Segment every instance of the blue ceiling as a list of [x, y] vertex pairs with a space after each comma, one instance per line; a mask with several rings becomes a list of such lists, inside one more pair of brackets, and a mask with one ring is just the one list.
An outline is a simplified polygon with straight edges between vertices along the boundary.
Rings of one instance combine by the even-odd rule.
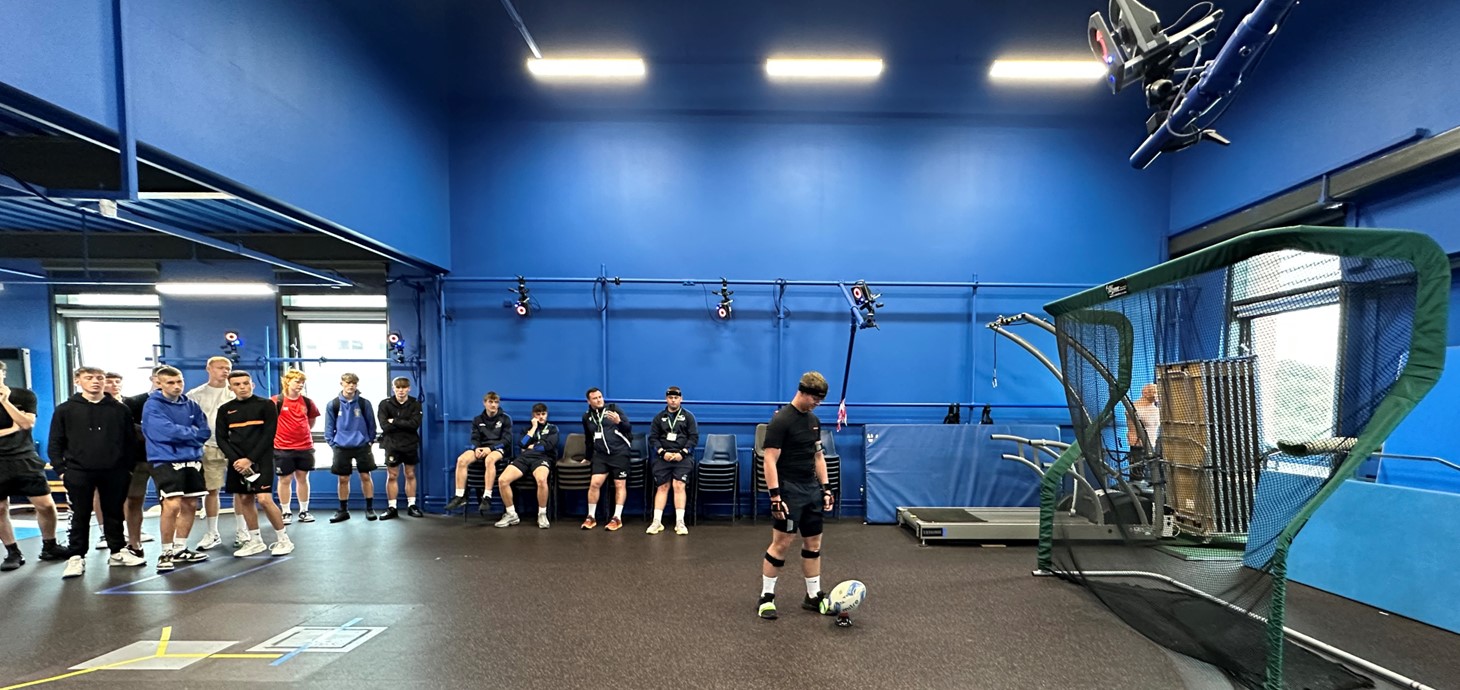
[[[242, 201], [222, 199], [147, 199], [130, 202], [120, 202], [120, 206], [145, 219], [206, 235], [268, 233], [303, 233], [313, 231]], [[0, 198], [0, 232], [77, 232], [83, 230], [82, 213], [57, 206], [37, 198]], [[86, 214], [84, 229], [93, 232], [151, 234], [133, 226]]]

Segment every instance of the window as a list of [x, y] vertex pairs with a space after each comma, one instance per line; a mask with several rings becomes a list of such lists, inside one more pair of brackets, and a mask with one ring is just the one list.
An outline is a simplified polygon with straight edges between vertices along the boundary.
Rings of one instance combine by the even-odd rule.
[[[339, 395], [340, 377], [346, 372], [359, 376], [359, 394], [376, 406], [390, 391], [386, 338], [388, 331], [383, 297], [342, 296], [284, 296], [288, 353], [299, 361], [285, 363], [285, 367], [297, 367], [307, 375], [305, 394], [314, 400], [323, 414], [328, 402]], [[324, 420], [322, 415], [314, 425], [317, 455], [325, 462], [331, 457], [330, 450], [323, 442]], [[383, 464], [383, 452], [377, 444], [374, 449], [378, 464]]]
[[162, 342], [160, 324], [155, 295], [110, 295], [74, 294], [56, 296], [57, 309], [56, 388], [58, 398], [64, 399], [72, 392], [71, 371], [80, 366], [91, 366], [123, 375], [122, 395], [135, 395], [150, 390], [149, 375], [155, 361], [155, 346]]

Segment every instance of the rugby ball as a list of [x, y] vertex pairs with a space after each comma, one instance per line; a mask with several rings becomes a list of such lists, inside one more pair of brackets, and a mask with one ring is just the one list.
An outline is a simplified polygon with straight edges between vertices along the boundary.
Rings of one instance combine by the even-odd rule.
[[847, 580], [836, 585], [828, 596], [828, 613], [833, 614], [847, 613], [861, 605], [866, 597], [866, 587], [862, 582], [855, 580]]

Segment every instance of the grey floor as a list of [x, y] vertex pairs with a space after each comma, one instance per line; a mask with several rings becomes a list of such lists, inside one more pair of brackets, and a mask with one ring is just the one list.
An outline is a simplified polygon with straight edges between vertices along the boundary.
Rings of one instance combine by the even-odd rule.
[[[155, 578], [152, 568], [107, 569], [101, 552], [93, 552], [84, 578], [62, 581], [60, 564], [36, 562], [37, 540], [23, 541], [28, 565], [0, 576], [5, 626], [0, 681], [18, 683], [76, 673], [71, 667], [134, 644], [111, 662], [152, 656], [165, 627], [172, 627], [168, 662], [187, 666], [179, 670], [138, 670], [128, 663], [31, 687], [150, 687], [165, 681], [180, 687], [286, 685], [357, 690], [384, 687], [639, 688], [649, 687], [1126, 688], [1228, 687], [1218, 678], [1201, 675], [1125, 626], [1079, 588], [1056, 580], [1030, 577], [1033, 548], [922, 547], [895, 527], [831, 524], [824, 551], [827, 583], [855, 577], [866, 582], [870, 596], [849, 630], [798, 608], [804, 589], [795, 556], [780, 581], [781, 620], [765, 622], [754, 617], [760, 556], [768, 539], [768, 525], [701, 524], [688, 537], [643, 535], [644, 523], [634, 519], [618, 533], [581, 530], [566, 520], [545, 531], [526, 524], [504, 530], [443, 516], [369, 523], [357, 518], [335, 526], [323, 521], [290, 528], [298, 549], [289, 559], [235, 559], [215, 550], [213, 560]], [[1341, 601], [1334, 607], [1309, 591], [1297, 607], [1302, 625], [1349, 630], [1334, 637], [1355, 653], [1378, 626], [1379, 657], [1438, 687], [1456, 686], [1460, 661], [1432, 650], [1456, 648], [1457, 636]], [[312, 649], [288, 657], [249, 650], [299, 625], [333, 630], [354, 622], [328, 641], [373, 634], [352, 651], [335, 653]], [[217, 652], [270, 658], [201, 658]]]

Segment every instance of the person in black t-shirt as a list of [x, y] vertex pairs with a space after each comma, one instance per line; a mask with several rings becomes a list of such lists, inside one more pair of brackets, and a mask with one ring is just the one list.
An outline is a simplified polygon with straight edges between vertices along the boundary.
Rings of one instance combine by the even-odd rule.
[[810, 371], [801, 376], [797, 393], [791, 402], [777, 411], [767, 426], [764, 442], [764, 475], [770, 498], [773, 521], [772, 541], [765, 554], [762, 566], [762, 593], [758, 605], [758, 615], [765, 619], [775, 619], [777, 615], [774, 599], [776, 579], [795, 534], [799, 532], [802, 538], [801, 556], [808, 594], [801, 607], [814, 612], [827, 614], [826, 596], [820, 587], [821, 563], [820, 559], [823, 512], [833, 509], [833, 494], [827, 489], [828, 475], [820, 440], [820, 422], [812, 410], [823, 401], [828, 391], [827, 381], [820, 372]]
[[[272, 400], [254, 395], [254, 384], [249, 372], [233, 370], [226, 381], [235, 398], [220, 405], [214, 421], [215, 435], [226, 462], [225, 488], [234, 498], [234, 511], [243, 518], [247, 537], [233, 553], [234, 557], [248, 557], [269, 550], [272, 556], [288, 555], [295, 549], [282, 518], [282, 511], [273, 499], [272, 492], [276, 472], [273, 445], [277, 429], [278, 408]], [[262, 539], [258, 519], [261, 510], [276, 532], [276, 542], [266, 548]]]
[[36, 418], [37, 398], [29, 389], [8, 387], [3, 383], [7, 365], [0, 361], [0, 543], [5, 547], [6, 555], [0, 565], [0, 571], [16, 570], [25, 562], [16, 542], [9, 516], [9, 500], [12, 495], [26, 496], [35, 510], [43, 541], [40, 560], [66, 560], [68, 553], [56, 543], [57, 512], [44, 470], [44, 464], [36, 451], [32, 433]]

